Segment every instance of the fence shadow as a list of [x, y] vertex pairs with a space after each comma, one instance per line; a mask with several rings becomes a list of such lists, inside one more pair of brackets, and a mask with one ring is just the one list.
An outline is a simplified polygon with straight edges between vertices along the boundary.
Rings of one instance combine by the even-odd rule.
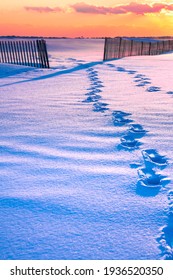
[[[104, 64], [104, 61], [96, 61], [94, 62], [90, 62], [79, 65], [72, 68], [59, 71], [48, 72], [48, 74], [39, 76], [29, 79], [24, 80], [11, 83], [0, 85], [0, 89], [1, 88], [12, 85], [17, 84], [19, 84], [31, 82], [53, 78], [57, 76], [69, 74], [78, 71], [83, 70], [88, 68], [93, 67], [97, 65]], [[47, 70], [50, 71], [52, 70]]]

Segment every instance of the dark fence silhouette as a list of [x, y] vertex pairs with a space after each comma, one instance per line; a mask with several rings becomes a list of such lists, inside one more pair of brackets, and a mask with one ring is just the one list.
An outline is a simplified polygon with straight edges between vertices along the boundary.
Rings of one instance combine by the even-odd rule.
[[31, 66], [41, 68], [49, 68], [49, 63], [47, 49], [45, 40], [24, 41], [2, 41], [4, 40], [0, 41], [0, 63], [8, 63], [22, 65]]
[[150, 55], [156, 55], [171, 51], [173, 51], [173, 40], [151, 41], [150, 42], [139, 40], [125, 39], [120, 37], [118, 38], [105, 38], [104, 53], [103, 61], [104, 60], [108, 60], [116, 58], [120, 58], [128, 56]]

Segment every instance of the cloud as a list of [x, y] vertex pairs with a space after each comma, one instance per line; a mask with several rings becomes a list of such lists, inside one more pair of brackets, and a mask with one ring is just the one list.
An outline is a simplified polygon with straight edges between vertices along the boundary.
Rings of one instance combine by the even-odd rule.
[[139, 15], [139, 14], [143, 15], [149, 13], [158, 13], [162, 11], [164, 9], [168, 11], [173, 11], [173, 4], [159, 3], [154, 3], [150, 5], [148, 4], [139, 4], [136, 2], [132, 2], [127, 5], [119, 5], [115, 7], [111, 7], [97, 6], [87, 4], [83, 2], [80, 2], [70, 6], [77, 12], [80, 13], [99, 14], [105, 14], [103, 15], [110, 14], [122, 14], [133, 13]]
[[43, 13], [50, 13], [61, 12], [64, 10], [61, 8], [57, 7], [53, 8], [47, 7], [30, 7], [26, 6], [28, 7], [24, 7], [26, 11], [32, 12]]
[[[79, 2], [81, 3], [77, 3], [70, 6], [74, 11], [78, 13], [95, 14], [100, 14], [104, 15], [111, 14], [124, 14], [131, 13], [139, 15], [142, 15], [150, 13], [158, 13], [162, 11], [163, 10], [169, 11], [173, 11], [173, 4], [161, 3], [157, 3], [157, 2], [150, 5], [148, 4], [141, 4], [136, 2], [132, 2], [126, 5], [118, 5], [114, 7], [110, 7], [100, 6], [90, 5], [83, 2]], [[66, 10], [59, 7], [53, 7], [55, 8], [47, 7], [37, 7], [27, 6], [23, 8], [29, 12], [45, 13], [49, 13], [66, 12]]]
[[73, 5], [70, 6], [77, 12], [82, 13], [99, 14], [111, 14], [116, 13], [118, 14], [125, 13], [123, 9], [122, 10], [121, 6], [118, 6], [115, 8], [101, 6], [101, 7], [96, 6], [87, 4], [83, 2], [79, 3], [77, 3]]

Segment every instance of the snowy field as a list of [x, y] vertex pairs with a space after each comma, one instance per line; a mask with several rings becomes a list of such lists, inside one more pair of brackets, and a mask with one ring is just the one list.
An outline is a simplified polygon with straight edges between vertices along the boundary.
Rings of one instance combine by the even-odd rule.
[[0, 64], [0, 152], [0, 259], [113, 259], [155, 259], [173, 259], [173, 129], [173, 83], [172, 76], [173, 54], [168, 54], [156, 56], [130, 57], [103, 63], [103, 40], [47, 40], [51, 69], [37, 69], [23, 66]]

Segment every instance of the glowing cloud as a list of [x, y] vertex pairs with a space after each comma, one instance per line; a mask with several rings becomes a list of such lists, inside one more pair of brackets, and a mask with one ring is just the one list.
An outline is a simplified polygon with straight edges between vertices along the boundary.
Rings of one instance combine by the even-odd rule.
[[63, 10], [62, 8], [58, 7], [53, 8], [47, 7], [24, 7], [26, 11], [32, 12], [45, 13], [49, 13], [62, 12]]
[[76, 12], [81, 13], [99, 14], [121, 14], [126, 13], [122, 6], [118, 6], [114, 8], [101, 6], [101, 7], [96, 6], [92, 5], [89, 5], [83, 2], [79, 3], [77, 3], [71, 6]]
[[164, 9], [168, 11], [173, 11], [173, 4], [159, 3], [153, 3], [152, 5], [146, 4], [139, 4], [136, 2], [132, 2], [127, 5], [121, 5], [111, 8], [113, 7], [109, 7], [99, 6], [89, 5], [83, 2], [79, 3], [77, 3], [71, 6], [76, 12], [80, 13], [99, 14], [122, 14], [131, 13], [145, 15], [143, 14], [154, 13], [158, 13], [160, 12]]
[[[169, 11], [173, 11], [173, 4], [159, 3], [154, 3], [150, 5], [148, 4], [141, 4], [136, 2], [132, 2], [126, 5], [118, 5], [114, 7], [109, 7], [90, 5], [83, 2], [81, 2], [70, 6], [74, 11], [78, 13], [93, 14], [100, 14], [104, 15], [111, 14], [124, 14], [131, 13], [139, 15], [142, 15], [152, 13], [159, 13], [163, 10]], [[27, 11], [31, 12], [46, 13], [66, 12], [68, 11], [58, 7], [53, 8], [49, 7], [34, 7], [28, 6], [23, 8]]]

